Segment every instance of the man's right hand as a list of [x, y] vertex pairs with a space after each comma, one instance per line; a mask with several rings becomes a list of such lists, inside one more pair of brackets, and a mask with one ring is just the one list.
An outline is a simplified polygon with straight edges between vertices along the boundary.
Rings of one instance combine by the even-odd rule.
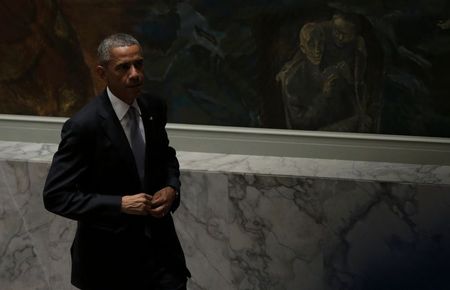
[[121, 210], [123, 213], [137, 215], [148, 215], [149, 211], [150, 211], [151, 207], [152, 196], [144, 193], [140, 193], [135, 195], [130, 195], [124, 196], [122, 197]]

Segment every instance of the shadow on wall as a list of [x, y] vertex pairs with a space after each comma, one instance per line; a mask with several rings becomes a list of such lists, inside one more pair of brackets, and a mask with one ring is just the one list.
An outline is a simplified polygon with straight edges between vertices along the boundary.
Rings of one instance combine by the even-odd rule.
[[361, 192], [346, 203], [355, 205], [348, 216], [344, 215], [340, 216], [341, 221], [332, 222], [330, 228], [333, 233], [327, 243], [325, 265], [331, 289], [372, 290], [439, 290], [450, 289], [450, 228], [448, 222], [450, 218], [450, 197], [445, 187], [421, 185], [416, 187], [405, 184], [390, 184], [382, 183], [372, 198], [362, 197]]
[[[448, 278], [450, 266], [450, 256], [448, 252], [449, 247], [446, 249], [425, 249], [423, 253], [418, 254], [413, 251], [404, 251], [403, 257], [394, 257], [384, 262], [383, 265], [375, 266], [367, 269], [367, 273], [364, 273], [365, 278], [363, 281], [361, 289], [372, 290], [401, 290], [405, 289], [412, 290], [439, 290], [450, 289], [450, 282]], [[447, 255], [442, 253], [443, 250], [447, 251]]]

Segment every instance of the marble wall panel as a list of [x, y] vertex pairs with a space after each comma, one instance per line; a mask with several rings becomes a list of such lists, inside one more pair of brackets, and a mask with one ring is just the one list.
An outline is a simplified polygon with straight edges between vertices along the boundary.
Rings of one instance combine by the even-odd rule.
[[0, 289], [5, 290], [20, 290], [24, 289], [37, 290], [51, 290], [48, 277], [46, 274], [44, 264], [37, 253], [35, 244], [30, 234], [27, 222], [23, 216], [21, 208], [22, 204], [18, 202], [15, 198], [18, 188], [23, 189], [16, 181], [17, 180], [14, 171], [8, 162], [0, 161], [0, 263]]
[[450, 188], [446, 186], [390, 183], [363, 181], [245, 175], [232, 175], [229, 180], [230, 212], [230, 257], [232, 265], [234, 289], [359, 289], [450, 289], [446, 273], [450, 267], [450, 209]]
[[24, 179], [28, 178], [29, 182], [29, 188], [27, 192], [28, 198], [31, 202], [25, 206], [23, 211], [25, 220], [28, 221], [30, 234], [32, 238], [38, 254], [45, 265], [50, 284], [52, 289], [71, 290], [76, 288], [70, 285], [70, 258], [69, 251], [75, 231], [76, 222], [52, 214], [46, 211], [43, 205], [42, 196], [42, 192], [49, 167], [48, 163], [33, 162], [28, 164], [27, 169], [27, 173], [19, 176]]
[[[360, 178], [340, 178], [338, 174], [321, 177], [320, 170], [309, 176], [275, 174], [264, 174], [252, 167], [249, 173], [184, 168], [181, 175], [182, 187], [182, 201], [174, 216], [176, 227], [193, 277], [188, 284], [188, 290], [272, 289], [277, 290], [387, 290], [450, 289], [447, 277], [450, 264], [450, 184], [427, 178], [429, 171], [413, 171], [425, 178], [415, 183], [400, 176], [397, 181]], [[69, 249], [74, 235], [75, 223], [47, 212], [42, 204], [42, 191], [49, 165], [47, 158], [49, 150], [35, 145], [8, 146], [22, 157], [0, 160], [0, 290], [74, 290], [70, 283], [70, 260]], [[27, 146], [37, 154], [29, 161], [30, 153]], [[399, 174], [385, 171], [391, 177]], [[440, 174], [445, 177], [449, 173], [444, 170]], [[381, 164], [374, 164], [376, 170]]]
[[[367, 191], [353, 192], [352, 202], [346, 202], [346, 215], [333, 215], [333, 219], [341, 219], [341, 225], [337, 227], [331, 226], [324, 251], [325, 260], [327, 289], [399, 289], [450, 289], [450, 283], [447, 278], [450, 267], [450, 245], [449, 241], [450, 227], [450, 195], [449, 186], [444, 186], [380, 183], [370, 184], [363, 184]], [[358, 195], [366, 195], [366, 200], [355, 202]], [[349, 193], [341, 192], [341, 198]], [[335, 203], [338, 208], [340, 203]]]
[[184, 250], [189, 268], [192, 274], [192, 278], [189, 282], [189, 290], [228, 289], [233, 289], [228, 249], [229, 239], [228, 218], [228, 180], [226, 175], [217, 173], [208, 174], [195, 172], [182, 172], [181, 178], [182, 186], [181, 192], [182, 200], [180, 206], [174, 215], [177, 231]]
[[323, 215], [321, 209], [320, 196], [316, 196], [309, 189], [313, 183], [308, 179], [251, 175], [231, 175], [229, 181], [230, 215], [230, 257], [232, 265], [234, 289], [323, 289], [323, 264], [322, 245], [324, 237]]

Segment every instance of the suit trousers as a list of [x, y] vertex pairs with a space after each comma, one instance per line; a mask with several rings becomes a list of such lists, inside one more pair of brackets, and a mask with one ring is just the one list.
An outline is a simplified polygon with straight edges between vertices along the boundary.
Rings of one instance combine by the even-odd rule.
[[105, 283], [91, 288], [82, 288], [82, 290], [186, 290], [187, 279], [183, 273], [179, 273], [172, 268], [170, 264], [165, 263], [165, 259], [161, 255], [161, 251], [158, 251], [159, 248], [152, 239], [145, 235], [144, 227], [137, 227], [128, 229], [115, 239], [111, 236], [111, 243], [117, 244], [117, 251], [109, 253], [107, 258], [109, 264], [114, 264], [116, 259], [121, 261], [119, 265], [112, 267], [105, 272], [100, 273], [100, 274]]

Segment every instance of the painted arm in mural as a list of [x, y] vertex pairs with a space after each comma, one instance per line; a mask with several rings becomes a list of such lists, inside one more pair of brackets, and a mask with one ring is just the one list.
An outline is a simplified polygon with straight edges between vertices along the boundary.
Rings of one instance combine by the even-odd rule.
[[340, 131], [351, 131], [355, 126], [355, 116], [352, 115], [350, 109], [352, 105], [349, 97], [351, 94], [351, 87], [345, 78], [337, 71], [332, 72], [324, 79], [321, 92], [315, 96], [313, 102], [302, 114], [303, 123], [315, 130]]

